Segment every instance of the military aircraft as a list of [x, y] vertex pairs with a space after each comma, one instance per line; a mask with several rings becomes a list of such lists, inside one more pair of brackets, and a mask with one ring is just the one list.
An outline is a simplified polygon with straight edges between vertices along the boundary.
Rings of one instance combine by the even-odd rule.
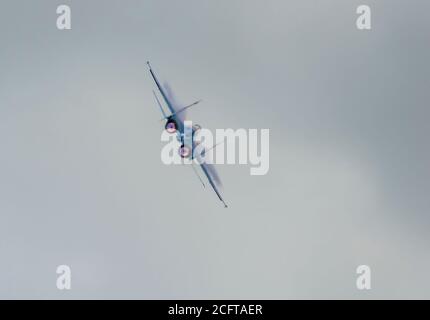
[[[202, 128], [198, 125], [193, 126], [190, 134], [188, 133], [184, 124], [185, 115], [184, 111], [201, 102], [200, 100], [182, 108], [174, 99], [170, 88], [166, 85], [163, 87], [160, 83], [148, 60], [147, 64], [151, 75], [170, 113], [169, 115], [165, 112], [159, 99], [154, 90], [153, 93], [157, 103], [163, 116], [162, 120], [166, 120], [165, 129], [168, 133], [177, 135], [177, 138], [181, 145], [178, 151], [179, 155], [183, 158], [194, 159], [194, 155], [192, 151], [198, 144], [194, 139], [196, 132]], [[221, 186], [221, 181], [213, 165], [203, 162], [199, 163], [200, 167], [219, 199], [227, 209], [227, 205], [218, 190], [217, 186]], [[205, 185], [192, 163], [192, 167], [204, 187]], [[186, 138], [191, 138], [191, 149], [190, 144], [186, 143]]]

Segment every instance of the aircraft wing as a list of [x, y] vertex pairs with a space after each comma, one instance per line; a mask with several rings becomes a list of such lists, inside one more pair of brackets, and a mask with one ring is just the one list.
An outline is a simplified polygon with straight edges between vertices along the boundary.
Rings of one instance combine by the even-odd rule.
[[224, 204], [225, 208], [227, 208], [227, 206], [225, 202], [219, 192], [215, 183], [220, 184], [220, 181], [218, 176], [214, 168], [212, 165], [205, 163], [201, 163], [200, 166], [205, 174], [207, 178], [213, 189], [222, 203]]
[[169, 98], [169, 96], [166, 91], [160, 83], [158, 79], [153, 71], [149, 62], [149, 60], [147, 63], [152, 77], [158, 88], [163, 98], [169, 109], [172, 114], [176, 113], [175, 107], [174, 106], [172, 102]]
[[184, 127], [183, 123], [185, 118], [184, 115], [186, 110], [192, 106], [198, 103], [199, 101], [185, 107], [181, 107], [181, 105], [175, 101], [172, 91], [166, 82], [163, 87], [152, 69], [152, 68], [148, 60], [147, 64], [149, 68], [150, 73], [170, 112], [169, 116], [164, 112], [160, 102], [157, 97], [155, 93], [154, 94], [161, 111], [163, 115], [163, 119], [169, 119], [167, 118], [173, 119], [176, 123], [179, 132], [184, 132]]

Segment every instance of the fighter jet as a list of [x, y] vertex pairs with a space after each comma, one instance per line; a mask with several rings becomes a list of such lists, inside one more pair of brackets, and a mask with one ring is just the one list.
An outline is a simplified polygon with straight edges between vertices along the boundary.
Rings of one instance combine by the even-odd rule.
[[[187, 132], [184, 122], [184, 111], [196, 105], [202, 101], [200, 100], [182, 108], [173, 98], [172, 93], [169, 87], [161, 85], [148, 60], [147, 64], [151, 75], [168, 109], [168, 115], [165, 111], [155, 91], [153, 91], [154, 96], [157, 103], [163, 116], [162, 120], [166, 121], [164, 128], [168, 133], [177, 135], [177, 139], [181, 145], [178, 151], [179, 155], [183, 158], [194, 160], [194, 155], [192, 151], [199, 144], [194, 140], [195, 134], [202, 128], [198, 125], [194, 125], [192, 128], [191, 133]], [[207, 163], [203, 162], [198, 162], [200, 167], [217, 196], [224, 205], [227, 209], [227, 205], [223, 199], [218, 189], [221, 184], [220, 179], [213, 165]], [[197, 171], [192, 163], [193, 169], [203, 185], [206, 186]], [[185, 142], [187, 138], [191, 138], [191, 144]]]

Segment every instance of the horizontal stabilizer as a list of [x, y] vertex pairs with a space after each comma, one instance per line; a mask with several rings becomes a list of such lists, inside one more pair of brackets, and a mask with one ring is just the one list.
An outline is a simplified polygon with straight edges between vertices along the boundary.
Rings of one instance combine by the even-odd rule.
[[168, 117], [166, 116], [162, 119], [160, 120], [162, 121], [170, 117], [177, 115], [182, 112], [200, 103], [203, 100], [199, 100], [195, 102], [185, 107], [184, 107], [173, 113]]

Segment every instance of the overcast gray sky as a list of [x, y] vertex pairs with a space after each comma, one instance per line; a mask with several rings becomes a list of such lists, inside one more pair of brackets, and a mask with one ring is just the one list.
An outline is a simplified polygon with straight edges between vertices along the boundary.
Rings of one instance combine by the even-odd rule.
[[[0, 12], [0, 298], [274, 298], [430, 298], [429, 210], [430, 206], [429, 98], [430, 8], [429, 1], [258, 0], [106, 1], [20, 1], [4, 0]], [[189, 167], [164, 166], [160, 160], [162, 123], [151, 92], [154, 87], [144, 63], [149, 59], [161, 78], [170, 82], [179, 100], [186, 104], [202, 98], [204, 102], [189, 113], [189, 118], [207, 128], [270, 128], [270, 173], [265, 176], [249, 176], [249, 166], [218, 166], [229, 208], [225, 210], [211, 191], [203, 189]], [[56, 7], [60, 4], [72, 4], [72, 31], [59, 31], [56, 27]], [[72, 291], [57, 291], [55, 269], [62, 263], [72, 268]], [[356, 27], [356, 7], [364, 3], [372, 8], [372, 31], [359, 31]], [[372, 268], [372, 290], [357, 291], [355, 268], [364, 263]]]

